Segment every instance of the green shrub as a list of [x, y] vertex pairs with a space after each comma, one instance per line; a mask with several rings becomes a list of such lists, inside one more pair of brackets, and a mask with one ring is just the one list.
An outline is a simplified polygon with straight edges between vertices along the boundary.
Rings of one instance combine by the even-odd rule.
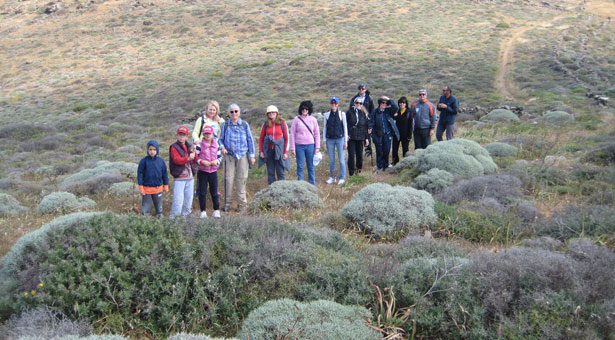
[[473, 179], [463, 180], [452, 186], [445, 189], [440, 196], [441, 200], [450, 204], [454, 204], [466, 201], [477, 201], [486, 198], [492, 198], [503, 204], [505, 204], [515, 199], [522, 197], [521, 188], [521, 181], [516, 177], [504, 174], [495, 174], [471, 178]]
[[321, 300], [304, 303], [287, 299], [279, 300], [269, 301], [250, 313], [237, 337], [246, 340], [286, 339], [305, 340], [311, 339], [350, 340], [360, 339], [365, 340], [376, 340], [381, 338], [380, 334], [369, 327], [365, 320], [371, 318], [371, 313], [363, 307], [345, 306], [329, 301]]
[[516, 156], [518, 153], [518, 148], [512, 145], [505, 143], [498, 142], [494, 142], [489, 144], [485, 146], [485, 148], [491, 156], [498, 157], [505, 157]]
[[326, 297], [343, 303], [364, 304], [371, 298], [366, 267], [360, 256], [342, 234], [329, 230], [319, 230], [304, 226], [295, 226], [269, 219], [247, 218], [199, 221], [198, 225], [184, 220], [154, 219], [134, 215], [122, 216], [109, 213], [84, 220], [63, 219], [52, 222], [55, 227], [43, 227], [47, 232], [42, 235], [40, 231], [24, 236], [7, 255], [0, 271], [0, 310], [5, 318], [26, 304], [22, 292], [31, 290], [40, 282], [44, 282], [44, 294], [37, 294], [35, 299], [28, 300], [30, 305], [53, 305], [73, 319], [87, 318], [94, 321], [93, 328], [116, 333], [125, 333], [127, 329], [139, 329], [144, 337], [160, 337], [180, 331], [229, 336], [238, 330], [242, 321], [249, 312], [265, 301], [278, 298]]
[[138, 186], [133, 182], [118, 182], [120, 183], [115, 183], [110, 186], [108, 190], [108, 191], [111, 195], [118, 196], [132, 196], [137, 194], [138, 192]]
[[401, 159], [390, 171], [393, 173], [398, 173], [405, 169], [412, 169], [418, 166], [419, 162], [417, 155], [424, 151], [421, 149], [415, 151], [415, 154], [409, 155]]
[[400, 186], [393, 186], [381, 183], [375, 183], [367, 186], [355, 194], [353, 198], [340, 212], [346, 218], [358, 224], [360, 228], [381, 237], [388, 236], [397, 232], [402, 232], [428, 225], [435, 221], [435, 214], [433, 210], [434, 200], [428, 192]]
[[426, 172], [433, 168], [437, 168], [462, 177], [472, 177], [495, 172], [497, 168], [487, 150], [474, 141], [463, 139], [454, 139], [433, 144], [426, 148], [423, 152], [417, 153], [418, 161], [418, 169], [423, 172]]
[[600, 165], [605, 166], [615, 164], [615, 141], [602, 143], [591, 149], [582, 159], [585, 162], [589, 162]]
[[68, 335], [66, 336], [62, 336], [50, 338], [44, 337], [23, 337], [17, 340], [130, 340], [127, 338], [122, 336], [116, 335], [92, 335], [83, 337], [72, 335]]
[[257, 193], [255, 195], [249, 206], [250, 212], [276, 210], [284, 208], [296, 209], [313, 208], [321, 207], [323, 203], [319, 196], [319, 190], [316, 186], [312, 185], [305, 181], [286, 180], [282, 181], [277, 181], [266, 187]]
[[558, 124], [565, 123], [573, 121], [575, 119], [573, 115], [567, 112], [563, 111], [547, 111], [542, 117], [541, 115], [541, 119], [550, 123], [554, 124]]
[[452, 174], [447, 171], [435, 168], [431, 168], [426, 174], [418, 175], [411, 184], [411, 186], [417, 189], [422, 190], [426, 190], [433, 194], [433, 193], [437, 193], [453, 184], [454, 178]]
[[18, 200], [13, 197], [12, 195], [4, 193], [0, 193], [0, 217], [6, 217], [10, 215], [19, 215], [25, 213], [28, 209], [20, 204]]
[[86, 197], [77, 198], [74, 194], [67, 192], [54, 192], [44, 197], [38, 205], [38, 212], [42, 214], [59, 213], [63, 213], [76, 211], [86, 209], [91, 209], [95, 207], [96, 203], [92, 200]]
[[480, 121], [495, 122], [519, 122], [520, 120], [512, 111], [505, 109], [494, 109], [486, 115], [480, 118]]

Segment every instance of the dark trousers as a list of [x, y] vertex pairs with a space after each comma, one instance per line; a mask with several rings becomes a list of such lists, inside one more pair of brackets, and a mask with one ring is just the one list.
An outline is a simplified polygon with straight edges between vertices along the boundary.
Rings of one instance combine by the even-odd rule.
[[198, 195], [199, 201], [199, 206], [201, 211], [206, 211], [206, 197], [208, 185], [212, 199], [213, 205], [214, 210], [219, 210], [219, 206], [218, 183], [218, 179], [217, 172], [210, 173], [199, 170], [197, 175], [198, 177], [198, 183], [199, 191]]
[[446, 132], [446, 140], [450, 140], [454, 138], [454, 123], [439, 122], [436, 131], [436, 137], [438, 141], [442, 141], [443, 139], [443, 134], [445, 130]]
[[401, 136], [401, 141], [396, 138], [396, 136], [393, 136], [392, 153], [392, 164], [394, 165], [398, 163], [400, 159], [398, 154], [400, 143], [402, 147], [402, 158], [405, 157], [405, 156], [409, 149], [409, 141], [407, 136]]
[[352, 140], [352, 139], [348, 141], [348, 166], [350, 177], [354, 174], [359, 172], [362, 168], [363, 158], [363, 149], [365, 142], [364, 140]]
[[391, 147], [392, 137], [391, 133], [386, 133], [382, 136], [377, 136], [377, 134], [373, 134], [372, 137], [375, 146], [377, 159], [377, 166], [378, 170], [387, 170], [389, 163], [389, 156]]
[[152, 204], [155, 208], [156, 217], [162, 217], [162, 193], [158, 194], [153, 194], [143, 195], [142, 198], [141, 212], [143, 216], [144, 215], [149, 216]]
[[[282, 162], [279, 160], [275, 160], [275, 150], [268, 149], [267, 152], [267, 159], [266, 166], [267, 164], [268, 182], [269, 185], [278, 180], [285, 180], [284, 168]], [[277, 174], [277, 179], [275, 178]]]
[[431, 128], [425, 128], [423, 129], [415, 129], [414, 132], [414, 140], [415, 150], [418, 149], [424, 149], [428, 147], [426, 146], [429, 146], [431, 142], [431, 136], [429, 135], [430, 129]]

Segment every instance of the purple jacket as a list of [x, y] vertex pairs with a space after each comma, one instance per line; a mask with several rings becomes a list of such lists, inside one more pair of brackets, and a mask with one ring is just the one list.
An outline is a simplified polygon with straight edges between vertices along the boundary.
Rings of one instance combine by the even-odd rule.
[[[206, 144], [206, 141], [203, 139], [200, 143], [201, 150], [199, 154], [197, 162], [199, 171], [210, 173], [216, 172], [219, 166], [221, 157], [221, 153], [218, 144], [215, 139], [212, 139], [211, 145]], [[201, 160], [210, 161], [215, 161], [215, 165], [201, 165]]]

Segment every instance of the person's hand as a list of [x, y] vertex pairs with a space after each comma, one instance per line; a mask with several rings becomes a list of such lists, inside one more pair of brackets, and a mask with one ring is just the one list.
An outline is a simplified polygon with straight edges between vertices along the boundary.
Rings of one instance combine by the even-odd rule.
[[221, 152], [221, 153], [225, 155], [228, 154], [228, 150], [227, 152], [226, 148], [222, 147]]
[[429, 134], [431, 136], [435, 135], [434, 134], [434, 129], [430, 129]]
[[323, 150], [327, 151], [325, 150], [327, 150], [326, 144], [327, 143], [323, 144]]
[[144, 196], [147, 194], [143, 191], [140, 191], [140, 193], [143, 197]]
[[169, 192], [169, 191], [168, 187], [166, 187], [162, 190], [165, 192]]
[[284, 154], [283, 156], [283, 160], [286, 160], [288, 158], [288, 154]]
[[189, 160], [194, 160], [195, 156], [195, 152], [191, 152], [189, 158]]
[[250, 157], [250, 164], [253, 165], [254, 165], [256, 160], [254, 160], [256, 159], [252, 157], [251, 159]]
[[294, 150], [292, 150], [293, 155], [296, 156], [296, 151]]
[[315, 151], [313, 152], [317, 153], [321, 151], [320, 150], [319, 148], [315, 148]]
[[441, 104], [438, 104], [438, 107], [443, 109], [447, 108], [447, 105], [443, 103], [439, 103]]
[[382, 100], [383, 99], [388, 102], [390, 99], [390, 98], [386, 96], [382, 96]]
[[347, 145], [348, 145], [346, 141], [344, 144], [344, 150], [347, 150]]
[[260, 158], [264, 158], [263, 159], [265, 158], [264, 152], [260, 152], [259, 154]]
[[366, 139], [365, 142], [365, 147], [368, 147], [369, 145], [369, 139]]

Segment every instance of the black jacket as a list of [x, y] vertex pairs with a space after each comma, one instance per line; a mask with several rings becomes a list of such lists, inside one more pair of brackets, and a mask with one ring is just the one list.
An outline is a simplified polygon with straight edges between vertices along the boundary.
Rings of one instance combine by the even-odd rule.
[[[366, 114], [361, 110], [357, 110], [357, 107], [352, 107], [346, 114], [349, 139], [354, 140], [364, 140], [368, 138], [368, 132], [367, 134], [368, 126], [368, 118]], [[357, 123], [357, 111], [359, 119]]]
[[411, 134], [412, 126], [412, 116], [408, 107], [402, 116], [399, 109], [394, 117], [394, 119], [400, 134], [400, 140], [411, 139], [412, 133]]

